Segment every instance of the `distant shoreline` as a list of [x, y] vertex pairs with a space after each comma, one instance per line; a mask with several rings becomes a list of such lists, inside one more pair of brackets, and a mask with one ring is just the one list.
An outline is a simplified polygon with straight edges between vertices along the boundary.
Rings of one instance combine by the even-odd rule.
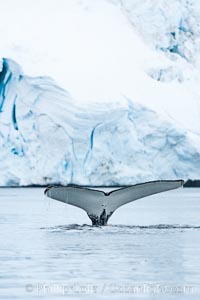
[[200, 186], [200, 180], [192, 180], [190, 179], [186, 181], [184, 185], [185, 188], [190, 187], [194, 187], [199, 188]]
[[[55, 184], [43, 185], [34, 185], [18, 186], [0, 186], [0, 188], [46, 188], [51, 185], [62, 186], [62, 185], [54, 183]], [[185, 188], [199, 188], [200, 186], [200, 180], [192, 180], [190, 179], [186, 181], [183, 186]], [[109, 186], [105, 186], [101, 185], [103, 186], [90, 186], [93, 187], [108, 187], [115, 188], [126, 187], [126, 185], [121, 185]], [[72, 185], [76, 186], [76, 184], [69, 184]], [[127, 185], [127, 187], [129, 186], [131, 185]], [[81, 184], [80, 186], [82, 186]]]

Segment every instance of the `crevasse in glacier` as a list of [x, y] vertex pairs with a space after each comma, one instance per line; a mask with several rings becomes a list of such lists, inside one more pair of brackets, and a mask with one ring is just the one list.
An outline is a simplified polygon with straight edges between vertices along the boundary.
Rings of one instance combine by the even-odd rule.
[[149, 45], [158, 52], [165, 54], [168, 59], [171, 60], [171, 65], [167, 67], [160, 65], [153, 68], [147, 69], [147, 74], [158, 81], [176, 81], [181, 82], [185, 79], [190, 80], [194, 77], [195, 71], [200, 69], [199, 61], [200, 45], [199, 41], [200, 33], [199, 23], [200, 21], [200, 5], [199, 1], [191, 0], [176, 0], [172, 1], [164, 0], [146, 0], [142, 2], [139, 0], [115, 0], [115, 3], [119, 3], [124, 13], [132, 26]]
[[148, 43], [156, 49], [167, 53], [172, 60], [176, 59], [172, 54], [176, 54], [187, 61], [195, 63], [198, 59], [200, 46], [199, 45], [199, 38], [200, 30], [199, 26], [200, 16], [200, 5], [199, 1], [193, 0], [175, 0], [171, 1], [165, 0], [146, 0], [142, 2], [139, 0], [115, 0], [117, 4], [120, 3], [122, 9], [127, 16], [132, 26], [136, 28]]
[[9, 59], [3, 59], [0, 77], [0, 140], [1, 152], [0, 185], [23, 185], [59, 183], [64, 184], [73, 183], [77, 184], [98, 185], [132, 184], [138, 182], [157, 179], [178, 178], [198, 178], [200, 155], [198, 147], [200, 137], [192, 132], [186, 132], [168, 121], [161, 118], [153, 111], [133, 101], [138, 99], [128, 99], [120, 104], [113, 103], [84, 105], [78, 103], [64, 90], [60, 87], [49, 77], [31, 77], [24, 75], [22, 70], [17, 63]]

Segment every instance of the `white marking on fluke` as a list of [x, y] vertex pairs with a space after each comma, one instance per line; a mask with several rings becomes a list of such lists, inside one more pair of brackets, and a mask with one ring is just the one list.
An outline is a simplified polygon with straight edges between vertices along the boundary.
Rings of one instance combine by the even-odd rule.
[[110, 192], [106, 193], [106, 192], [97, 188], [93, 188], [78, 186], [51, 186], [46, 189], [44, 193], [48, 197], [80, 208], [85, 210], [92, 222], [92, 225], [106, 225], [108, 220], [115, 210], [121, 206], [128, 203], [144, 197], [159, 193], [166, 191], [172, 190], [180, 187], [184, 184], [184, 180], [162, 180], [158, 181], [153, 181], [120, 188], [115, 188]]

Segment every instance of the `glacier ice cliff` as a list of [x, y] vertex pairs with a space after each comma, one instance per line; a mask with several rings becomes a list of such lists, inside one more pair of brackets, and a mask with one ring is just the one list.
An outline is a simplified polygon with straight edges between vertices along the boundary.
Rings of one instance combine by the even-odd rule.
[[30, 77], [24, 74], [20, 66], [12, 60], [3, 58], [0, 76], [0, 145], [1, 149], [0, 156], [1, 165], [0, 172], [0, 186], [43, 184], [49, 184], [53, 183], [62, 184], [72, 183], [76, 184], [97, 185], [131, 184], [149, 180], [181, 178], [199, 178], [200, 154], [200, 135], [180, 128], [176, 123], [165, 119], [149, 108], [137, 103], [137, 99], [126, 99], [120, 104], [113, 103], [84, 105], [78, 104], [68, 92], [60, 87], [50, 77]]

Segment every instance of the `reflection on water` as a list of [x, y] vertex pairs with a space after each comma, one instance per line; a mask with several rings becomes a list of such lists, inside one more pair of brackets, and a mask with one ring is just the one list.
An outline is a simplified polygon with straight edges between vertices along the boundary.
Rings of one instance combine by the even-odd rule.
[[159, 299], [162, 292], [162, 299], [168, 300], [170, 288], [177, 292], [173, 295], [177, 299], [199, 299], [200, 265], [200, 241], [199, 237], [200, 223], [199, 215], [200, 207], [200, 191], [196, 189], [184, 189], [149, 197], [124, 206], [115, 212], [111, 218], [108, 226], [93, 227], [84, 211], [44, 197], [43, 189], [0, 189], [0, 221], [1, 225], [0, 244], [0, 288], [3, 299], [11, 298], [26, 299], [30, 298], [63, 299], [96, 299], [103, 298], [125, 299], [143, 298], [154, 299], [156, 293]]

